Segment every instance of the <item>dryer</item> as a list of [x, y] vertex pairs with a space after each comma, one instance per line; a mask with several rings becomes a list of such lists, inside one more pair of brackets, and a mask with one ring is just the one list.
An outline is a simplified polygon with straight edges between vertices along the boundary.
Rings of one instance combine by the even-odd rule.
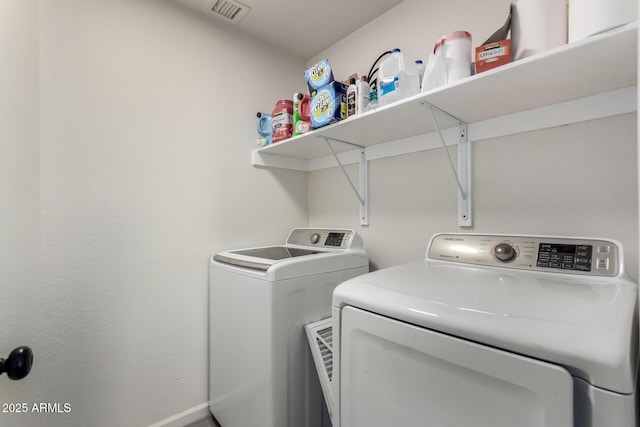
[[210, 410], [222, 427], [318, 427], [329, 423], [326, 411], [323, 419], [323, 401], [321, 391], [304, 333], [305, 324], [331, 315], [332, 292], [339, 283], [369, 271], [369, 261], [360, 236], [350, 229], [298, 228], [291, 231], [284, 244], [225, 251], [212, 256], [210, 262]]
[[612, 240], [531, 236], [440, 234], [431, 239], [425, 261], [380, 270], [348, 281], [335, 288], [333, 303], [333, 375], [334, 427], [425, 426], [523, 427], [528, 426], [583, 427], [637, 426], [638, 420], [637, 397], [638, 354], [638, 286], [624, 274], [622, 245]]

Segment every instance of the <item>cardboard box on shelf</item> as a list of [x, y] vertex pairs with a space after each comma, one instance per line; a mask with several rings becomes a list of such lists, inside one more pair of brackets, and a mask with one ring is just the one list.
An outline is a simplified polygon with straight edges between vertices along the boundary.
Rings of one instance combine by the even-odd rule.
[[480, 46], [475, 49], [475, 60], [476, 74], [492, 69], [511, 62], [511, 40], [507, 39], [492, 43], [490, 43]]

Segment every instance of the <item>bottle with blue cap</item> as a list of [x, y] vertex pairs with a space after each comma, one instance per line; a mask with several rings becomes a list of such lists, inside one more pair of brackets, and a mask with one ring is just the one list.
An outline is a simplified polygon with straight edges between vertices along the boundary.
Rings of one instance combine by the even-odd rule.
[[418, 68], [414, 62], [406, 61], [400, 49], [397, 48], [392, 50], [392, 54], [381, 63], [378, 73], [378, 100], [380, 107], [420, 93], [420, 83], [418, 75]]
[[418, 73], [419, 84], [421, 87], [422, 82], [425, 72], [426, 66], [421, 59], [419, 59], [415, 61]]

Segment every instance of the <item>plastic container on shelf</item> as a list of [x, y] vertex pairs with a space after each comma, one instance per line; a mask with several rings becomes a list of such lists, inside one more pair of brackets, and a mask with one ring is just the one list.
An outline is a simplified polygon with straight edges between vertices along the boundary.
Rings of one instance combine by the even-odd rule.
[[400, 49], [393, 49], [391, 56], [384, 60], [379, 67], [378, 76], [378, 103], [381, 107], [419, 93], [420, 91], [420, 83], [418, 77], [418, 70], [415, 63], [406, 61]]
[[369, 106], [371, 89], [366, 76], [362, 76], [360, 80], [356, 83], [357, 91], [356, 114], [360, 114], [368, 110]]
[[425, 73], [420, 90], [424, 91], [446, 85], [471, 75], [471, 65], [472, 45], [471, 34], [466, 31], [455, 31], [440, 38], [436, 43], [432, 54], [426, 67]]
[[415, 63], [418, 71], [418, 75], [420, 86], [421, 86], [425, 71], [426, 67], [426, 66], [421, 59], [419, 59], [415, 61]]
[[293, 101], [290, 99], [282, 99], [277, 102], [272, 114], [272, 144], [292, 137], [293, 131]]
[[347, 90], [347, 117], [355, 116], [357, 112], [357, 104], [358, 94], [356, 80], [355, 78], [350, 78], [350, 84]]
[[347, 118], [347, 93], [348, 85], [334, 81], [329, 84], [322, 87], [312, 94], [310, 106], [311, 124], [312, 129], [316, 129], [339, 121]]
[[257, 115], [257, 132], [259, 136], [256, 141], [258, 146], [266, 146], [272, 143], [272, 124], [271, 115], [266, 113], [258, 112]]
[[293, 100], [294, 117], [293, 132], [293, 136], [301, 135], [310, 131], [311, 130], [310, 117], [310, 97], [308, 94], [298, 93], [294, 93]]

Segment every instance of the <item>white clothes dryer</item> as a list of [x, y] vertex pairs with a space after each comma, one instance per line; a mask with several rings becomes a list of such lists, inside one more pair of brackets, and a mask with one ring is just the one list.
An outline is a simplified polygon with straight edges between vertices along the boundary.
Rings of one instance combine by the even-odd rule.
[[369, 271], [369, 261], [360, 236], [352, 230], [299, 228], [291, 231], [284, 245], [280, 245], [225, 251], [212, 256], [210, 262], [210, 410], [222, 427], [318, 427], [329, 423], [326, 411], [323, 419], [323, 398], [304, 332], [304, 325], [331, 315], [332, 292], [339, 283]]
[[334, 427], [419, 427], [434, 426], [517, 427], [538, 426], [571, 427], [632, 427], [638, 425], [637, 392], [638, 358], [638, 286], [624, 275], [622, 246], [612, 240], [529, 236], [441, 234], [432, 238], [424, 261], [376, 271], [345, 282], [335, 289], [333, 303], [333, 373]]

